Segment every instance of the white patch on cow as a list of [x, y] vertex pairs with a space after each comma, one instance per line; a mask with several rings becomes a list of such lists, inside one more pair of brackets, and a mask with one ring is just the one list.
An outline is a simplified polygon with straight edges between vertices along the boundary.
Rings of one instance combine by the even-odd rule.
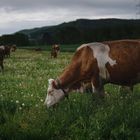
[[95, 88], [92, 82], [91, 81], [92, 88], [92, 92], [95, 93]]
[[84, 47], [85, 47], [89, 44], [82, 44], [81, 46], [77, 48], [77, 52], [78, 51]]
[[63, 91], [60, 89], [55, 89], [53, 86], [54, 79], [49, 79], [48, 81], [48, 85], [47, 96], [45, 100], [44, 105], [46, 105], [48, 108], [54, 105], [64, 98], [64, 96], [65, 96]]
[[106, 67], [107, 62], [108, 63], [112, 66], [116, 64], [116, 60], [114, 60], [109, 57], [109, 53], [110, 49], [109, 46], [102, 43], [95, 42], [95, 43], [84, 44], [82, 45], [78, 48], [77, 47], [77, 51], [83, 48], [83, 47], [87, 47], [87, 46], [91, 48], [93, 52], [94, 57], [98, 60], [97, 61], [99, 69], [99, 74], [101, 78], [105, 79], [109, 79], [109, 73]]

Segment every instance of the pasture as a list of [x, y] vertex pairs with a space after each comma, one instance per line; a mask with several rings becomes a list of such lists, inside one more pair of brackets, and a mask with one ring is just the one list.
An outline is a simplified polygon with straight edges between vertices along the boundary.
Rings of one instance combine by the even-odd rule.
[[73, 54], [72, 52], [61, 52], [57, 59], [50, 59], [50, 51], [45, 51], [37, 52], [30, 50], [18, 49], [16, 52], [12, 53], [10, 58], [4, 60], [5, 71], [4, 74], [0, 73], [0, 140], [24, 140], [29, 139], [64, 140], [139, 140], [140, 136], [140, 85], [136, 85], [134, 89], [134, 93], [131, 93], [130, 91], [122, 89], [118, 86], [109, 84], [105, 86], [106, 91], [108, 92], [108, 96], [105, 97], [105, 99], [100, 99], [94, 95], [87, 93], [83, 94], [77, 93], [71, 93], [69, 101], [66, 99], [59, 104], [56, 108], [46, 109], [43, 105], [46, 95], [48, 80], [50, 78], [56, 78], [63, 70], [66, 65], [68, 65]]

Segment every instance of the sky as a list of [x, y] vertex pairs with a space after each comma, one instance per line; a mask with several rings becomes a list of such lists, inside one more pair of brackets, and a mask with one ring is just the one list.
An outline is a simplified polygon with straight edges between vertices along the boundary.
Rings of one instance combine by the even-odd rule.
[[60, 23], [72, 21], [78, 19], [91, 19], [112, 18], [116, 18], [135, 19], [136, 17], [136, 13], [139, 10], [137, 6], [139, 0], [0, 0], [0, 35], [6, 34], [10, 34], [23, 29], [29, 29], [37, 27], [47, 26], [60, 24]]

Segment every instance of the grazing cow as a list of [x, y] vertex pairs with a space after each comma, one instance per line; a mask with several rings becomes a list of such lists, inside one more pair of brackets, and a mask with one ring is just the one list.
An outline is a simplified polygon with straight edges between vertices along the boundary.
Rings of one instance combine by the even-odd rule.
[[87, 81], [91, 82], [92, 86], [92, 91], [98, 94], [99, 95], [104, 97], [105, 93], [104, 92], [104, 84], [109, 83], [111, 83], [126, 86], [132, 86], [140, 82], [140, 41], [132, 40], [121, 40], [117, 41], [108, 41], [100, 43], [94, 43], [84, 44], [79, 47], [76, 51], [69, 66], [67, 66], [63, 72], [56, 80], [52, 79], [47, 80], [49, 81], [47, 93], [47, 96], [44, 104], [48, 107], [50, 107], [57, 103], [66, 96], [68, 95], [68, 92], [71, 86], [77, 83]]
[[11, 47], [12, 46], [6, 45], [3, 47], [5, 48], [4, 50], [5, 54], [4, 52], [5, 57], [10, 57]]
[[15, 44], [11, 46], [11, 51], [14, 52], [15, 52], [17, 48]]
[[57, 58], [58, 54], [60, 51], [60, 46], [56, 44], [52, 46], [51, 54], [51, 58]]
[[4, 46], [0, 46], [0, 66], [3, 73], [4, 69], [3, 62], [4, 60], [4, 53], [5, 47]]

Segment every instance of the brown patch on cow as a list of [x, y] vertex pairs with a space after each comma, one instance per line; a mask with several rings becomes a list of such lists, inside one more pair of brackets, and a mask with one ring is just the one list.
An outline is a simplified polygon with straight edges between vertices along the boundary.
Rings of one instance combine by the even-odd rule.
[[[82, 80], [85, 81], [83, 80], [91, 79], [92, 75], [96, 74], [99, 71], [97, 66], [97, 62], [95, 58], [94, 59], [93, 54], [90, 48], [88, 46], [86, 47], [79, 49], [81, 50], [76, 51], [69, 66], [67, 67], [66, 68], [60, 76], [59, 78], [61, 81], [61, 85], [63, 88], [67, 85], [69, 85], [69, 86]], [[84, 59], [85, 58], [87, 59]]]
[[[114, 65], [113, 67], [108, 64], [106, 64], [106, 66], [109, 72], [110, 76], [110, 82], [115, 84], [120, 83], [122, 85], [129, 85], [133, 84], [134, 81], [137, 76], [137, 73], [140, 72], [140, 62], [139, 64], [140, 58], [140, 42], [138, 41], [125, 40], [123, 41], [119, 40], [121, 41], [107, 41], [104, 43], [112, 47], [110, 47], [110, 51], [109, 55], [112, 59], [116, 60], [117, 65]], [[123, 50], [122, 48], [123, 45]]]

